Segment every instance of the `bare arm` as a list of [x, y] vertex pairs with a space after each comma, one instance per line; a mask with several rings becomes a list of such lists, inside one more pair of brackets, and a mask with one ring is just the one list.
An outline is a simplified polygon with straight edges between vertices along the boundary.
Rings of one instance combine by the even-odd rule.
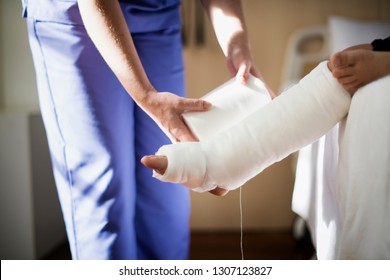
[[134, 44], [121, 11], [118, 1], [100, 0], [90, 1], [92, 0], [79, 0], [78, 2], [81, 15], [88, 33], [99, 51], [109, 66], [116, 75], [124, 87], [132, 96], [137, 103], [141, 103], [148, 95], [156, 93], [149, 81], [145, 73], [136, 51]]
[[149, 114], [173, 141], [194, 141], [195, 139], [181, 118], [181, 114], [185, 111], [189, 111], [193, 110], [198, 111], [206, 110], [211, 106], [207, 102], [200, 100], [186, 99], [167, 92], [159, 93], [154, 89], [149, 80], [140, 61], [131, 36], [127, 26], [120, 7], [118, 1], [106, 0], [79, 0], [78, 2], [80, 11], [84, 24], [89, 35], [102, 56], [129, 94], [140, 107]]
[[241, 75], [246, 81], [247, 74], [250, 72], [258, 77], [259, 75], [253, 64], [247, 32], [247, 28], [245, 24], [244, 16], [242, 8], [241, 1], [237, 0], [201, 0], [203, 6], [210, 19], [220, 46], [227, 59], [228, 69], [233, 76], [237, 74], [238, 79]]
[[[262, 78], [260, 73], [255, 67], [251, 52], [250, 43], [248, 38], [247, 29], [241, 2], [240, 0], [200, 0], [203, 6], [210, 19], [220, 46], [227, 59], [227, 63], [228, 69], [231, 75], [236, 77], [245, 84], [249, 73], [257, 77]], [[268, 89], [272, 98], [277, 97], [268, 86]]]

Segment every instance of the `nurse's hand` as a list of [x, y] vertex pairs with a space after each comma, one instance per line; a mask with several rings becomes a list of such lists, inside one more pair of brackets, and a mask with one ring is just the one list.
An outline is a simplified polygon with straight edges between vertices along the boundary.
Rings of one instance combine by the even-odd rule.
[[[234, 35], [232, 39], [229, 43], [227, 55], [226, 57], [227, 61], [227, 67], [230, 74], [233, 78], [235, 76], [237, 80], [244, 84], [248, 83], [249, 73], [256, 77], [264, 81], [260, 73], [255, 66], [254, 63], [245, 33], [238, 33]], [[265, 82], [265, 84], [268, 90], [272, 99], [273, 99], [277, 96]]]
[[228, 49], [226, 57], [228, 70], [231, 76], [235, 76], [237, 80], [245, 84], [247, 83], [249, 73], [256, 77], [261, 78], [261, 74], [255, 67], [247, 41], [245, 33], [238, 33], [233, 36], [231, 41], [229, 42]]
[[193, 111], [205, 111], [210, 110], [212, 106], [209, 102], [199, 99], [194, 99], [184, 98], [168, 92], [153, 92], [146, 95], [146, 97], [139, 104], [152, 118], [173, 142], [198, 141], [196, 137], [191, 132], [183, 120], [182, 115], [184, 112]]
[[[145, 156], [141, 159], [141, 163], [145, 165], [147, 167], [151, 169], [153, 169], [158, 173], [162, 175], [165, 173], [168, 163], [167, 158], [164, 156]], [[216, 187], [216, 188], [208, 192], [217, 196], [223, 196], [227, 194], [228, 190], [218, 187]]]

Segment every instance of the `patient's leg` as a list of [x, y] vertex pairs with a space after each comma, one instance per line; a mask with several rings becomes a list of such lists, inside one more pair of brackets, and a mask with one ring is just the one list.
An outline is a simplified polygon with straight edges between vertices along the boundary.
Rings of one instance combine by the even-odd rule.
[[208, 191], [216, 188], [216, 186], [229, 190], [237, 188], [272, 164], [281, 160], [293, 152], [311, 143], [323, 135], [347, 114], [350, 102], [350, 96], [339, 84], [327, 67], [326, 62], [323, 62], [296, 85], [287, 90], [268, 104], [260, 108], [242, 121], [229, 129], [215, 136], [212, 140], [201, 142], [189, 142], [167, 145], [160, 148], [156, 155], [166, 156], [168, 165], [164, 173], [164, 163], [160, 169], [161, 174], [154, 172], [154, 176], [163, 181], [177, 182], [187, 186], [196, 191]]
[[[154, 172], [159, 173], [157, 174], [163, 175], [167, 169], [168, 161], [166, 156], [144, 156], [141, 160], [142, 163], [149, 168], [154, 169]], [[209, 191], [211, 193], [218, 196], [223, 196], [227, 194], [228, 190], [218, 187], [216, 187], [216, 188]]]

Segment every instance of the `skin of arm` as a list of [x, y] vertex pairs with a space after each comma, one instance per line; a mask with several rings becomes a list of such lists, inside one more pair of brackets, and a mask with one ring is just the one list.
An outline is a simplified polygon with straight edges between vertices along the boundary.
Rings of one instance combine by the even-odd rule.
[[245, 24], [244, 16], [242, 8], [241, 1], [237, 0], [228, 0], [224, 1], [218, 0], [200, 0], [210, 20], [213, 27], [220, 46], [224, 54], [227, 59], [228, 69], [232, 76], [237, 75], [238, 78], [246, 79], [246, 77], [251, 70], [254, 75], [259, 75], [252, 62], [253, 60], [251, 56], [250, 46], [247, 34], [247, 28]]
[[140, 61], [130, 33], [127, 26], [120, 7], [118, 1], [106, 0], [79, 0], [78, 3], [80, 12], [86, 29], [91, 39], [106, 62], [126, 90], [133, 99], [159, 126], [170, 138], [172, 142], [189, 141], [195, 141], [196, 139], [184, 123], [181, 117], [182, 113], [186, 111], [201, 111], [210, 109], [212, 105], [205, 101], [180, 97], [168, 92], [157, 92], [151, 84]]
[[[214, 30], [220, 46], [227, 60], [227, 66], [231, 76], [235, 76], [240, 81], [245, 84], [247, 81], [249, 73], [257, 77], [262, 78], [260, 72], [255, 68], [251, 52], [242, 5], [240, 0], [200, 0], [209, 18]], [[277, 97], [268, 86], [268, 89], [272, 98]]]

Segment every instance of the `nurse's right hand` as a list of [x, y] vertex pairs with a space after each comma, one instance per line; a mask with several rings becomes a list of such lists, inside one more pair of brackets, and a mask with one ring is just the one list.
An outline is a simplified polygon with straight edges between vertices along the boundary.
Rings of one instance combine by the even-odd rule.
[[172, 143], [178, 142], [195, 141], [199, 141], [191, 132], [183, 120], [182, 115], [184, 112], [193, 111], [206, 111], [210, 110], [212, 106], [209, 102], [199, 99], [193, 99], [181, 97], [169, 92], [152, 92], [145, 97], [139, 104], [142, 109], [153, 119], [166, 134], [171, 139]]

